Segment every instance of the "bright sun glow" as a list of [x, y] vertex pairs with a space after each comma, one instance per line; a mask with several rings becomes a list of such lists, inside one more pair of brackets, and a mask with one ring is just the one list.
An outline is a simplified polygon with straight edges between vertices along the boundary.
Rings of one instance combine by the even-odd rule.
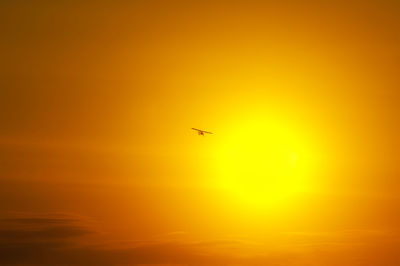
[[301, 193], [310, 188], [311, 150], [299, 132], [284, 124], [271, 119], [253, 119], [238, 123], [236, 127], [230, 129], [230, 136], [221, 143], [217, 153], [217, 170], [218, 174], [217, 181], [218, 186], [227, 192], [236, 199], [252, 205], [274, 208], [289, 204], [294, 197], [298, 198]]

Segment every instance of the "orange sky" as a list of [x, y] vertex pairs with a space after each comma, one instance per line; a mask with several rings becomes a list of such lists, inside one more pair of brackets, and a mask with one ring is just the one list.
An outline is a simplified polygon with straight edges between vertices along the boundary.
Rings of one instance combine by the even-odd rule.
[[[391, 266], [400, 264], [400, 200], [398, 192], [400, 187], [399, 125], [400, 5], [394, 0], [371, 1], [294, 1], [99, 1], [95, 2], [3, 1], [0, 5], [0, 94], [0, 265], [58, 265], [62, 262], [71, 265], [222, 265], [277, 265], [288, 266], [329, 265]], [[213, 135], [197, 136], [192, 127], [213, 131]]]

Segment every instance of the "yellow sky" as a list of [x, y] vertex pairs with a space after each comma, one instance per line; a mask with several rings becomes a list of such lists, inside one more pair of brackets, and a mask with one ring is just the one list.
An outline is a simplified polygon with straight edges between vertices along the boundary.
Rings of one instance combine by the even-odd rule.
[[[1, 42], [0, 89], [0, 217], [18, 215], [47, 219], [55, 213], [66, 213], [94, 221], [102, 241], [127, 241], [140, 250], [152, 242], [148, 252], [161, 260], [140, 260], [113, 253], [105, 265], [224, 263], [229, 266], [271, 262], [280, 265], [399, 265], [399, 212], [399, 111], [400, 5], [395, 1], [289, 1], [106, 1], [78, 3], [58, 2], [23, 2], [3, 1], [0, 5]], [[198, 136], [191, 127], [212, 131], [212, 135]], [[40, 257], [27, 263], [44, 265]], [[175, 243], [187, 243], [182, 252]], [[387, 251], [374, 245], [378, 242], [387, 247]], [[233, 255], [245, 256], [246, 260], [237, 260]], [[174, 254], [167, 259], [162, 256], [165, 252]], [[205, 252], [208, 258], [193, 256]], [[61, 217], [70, 226], [70, 218]]]

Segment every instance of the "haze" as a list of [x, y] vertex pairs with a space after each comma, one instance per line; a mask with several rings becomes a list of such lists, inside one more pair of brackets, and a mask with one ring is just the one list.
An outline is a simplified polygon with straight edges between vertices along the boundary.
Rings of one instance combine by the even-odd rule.
[[[400, 116], [400, 30], [400, 4], [393, 0], [369, 1], [294, 1], [6, 1], [0, 2], [0, 265], [102, 265], [106, 266], [149, 265], [395, 266], [400, 264], [400, 158], [399, 154]], [[190, 128], [214, 132], [201, 137]]]

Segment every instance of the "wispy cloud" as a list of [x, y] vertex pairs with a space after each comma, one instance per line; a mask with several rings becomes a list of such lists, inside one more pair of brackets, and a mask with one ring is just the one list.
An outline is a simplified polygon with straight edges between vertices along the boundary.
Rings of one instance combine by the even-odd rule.
[[[89, 219], [71, 214], [46, 214], [20, 213], [11, 217], [6, 217], [0, 220], [0, 265], [52, 266], [57, 265], [94, 265], [99, 266], [154, 265], [259, 265], [284, 266], [313, 266], [319, 265], [334, 266], [339, 265], [350, 266], [394, 266], [400, 265], [400, 243], [395, 231], [391, 233], [377, 230], [326, 232], [292, 232], [283, 234], [279, 243], [268, 245], [239, 238], [235, 239], [231, 238], [203, 241], [163, 237], [144, 242], [133, 242], [123, 245], [117, 243], [88, 241], [92, 238], [102, 236], [102, 232], [97, 230], [94, 222]], [[183, 232], [176, 232], [165, 235], [170, 236], [188, 234]]]
[[[186, 241], [162, 238], [146, 242], [132, 242], [130, 246], [114, 244], [91, 243], [84, 240], [88, 237], [102, 233], [95, 230], [88, 221], [79, 216], [54, 214], [30, 214], [19, 214], [15, 217], [8, 217], [0, 220], [0, 265], [102, 265], [106, 266], [121, 265], [152, 264], [168, 265], [172, 264], [181, 265], [214, 265], [219, 264], [240, 265], [252, 263], [255, 258], [241, 255], [239, 253], [235, 255], [235, 250], [247, 250], [249, 244], [243, 241], [228, 240], [202, 241]], [[167, 235], [185, 234], [182, 232], [175, 232]], [[271, 256], [268, 260], [275, 260]]]

